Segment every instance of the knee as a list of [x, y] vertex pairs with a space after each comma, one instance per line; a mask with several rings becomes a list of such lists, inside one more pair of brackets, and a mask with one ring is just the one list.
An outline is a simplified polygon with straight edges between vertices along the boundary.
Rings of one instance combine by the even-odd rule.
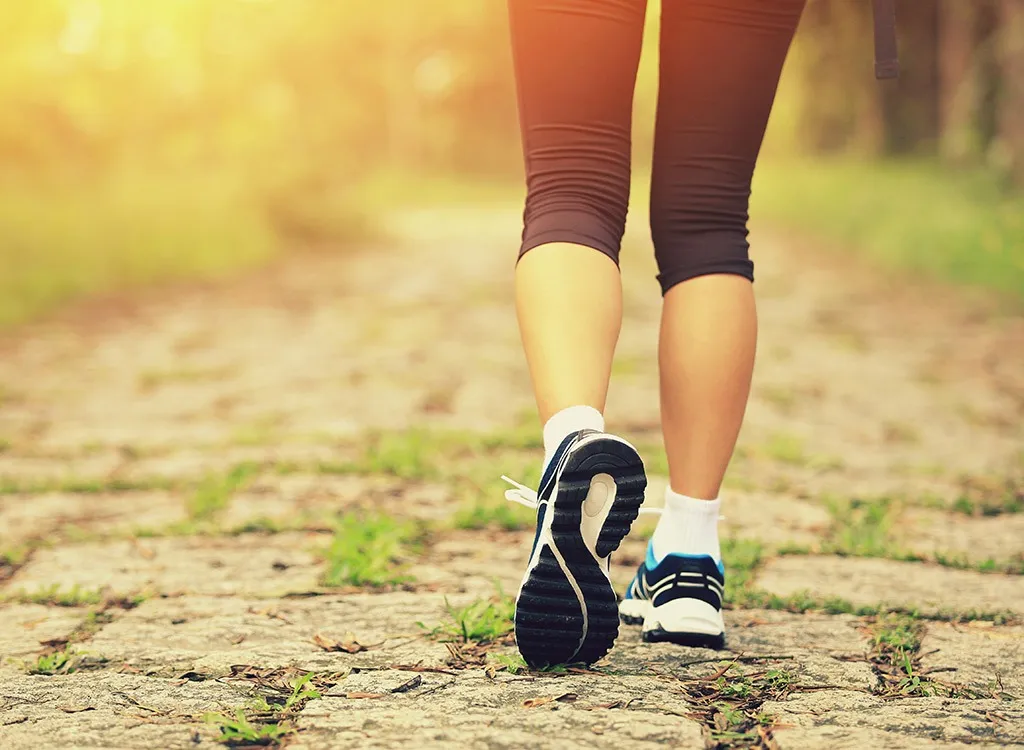
[[553, 242], [566, 242], [591, 247], [609, 256], [617, 263], [626, 220], [629, 198], [630, 174], [628, 161], [607, 153], [569, 153], [564, 149], [547, 163], [542, 154], [534, 154], [530, 161], [522, 243], [520, 256], [534, 247]]
[[659, 272], [658, 279], [664, 294], [674, 285], [695, 277], [712, 274], [731, 274], [741, 276], [753, 281], [753, 263], [749, 257], [748, 216], [749, 187], [732, 189], [722, 187], [695, 189], [692, 183], [684, 193], [671, 196], [653, 190], [650, 215], [651, 230]]

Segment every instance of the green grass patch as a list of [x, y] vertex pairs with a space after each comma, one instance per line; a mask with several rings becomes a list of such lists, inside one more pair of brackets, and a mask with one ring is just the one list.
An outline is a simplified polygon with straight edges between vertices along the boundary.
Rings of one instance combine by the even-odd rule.
[[469, 438], [461, 433], [420, 429], [412, 429], [401, 431], [377, 431], [366, 434], [360, 442], [361, 448], [358, 455], [354, 459], [335, 462], [321, 462], [317, 467], [320, 473], [331, 474], [385, 475], [408, 480], [427, 480], [439, 477], [439, 466], [451, 453], [469, 442]]
[[845, 500], [830, 498], [826, 503], [833, 522], [826, 541], [822, 544], [822, 552], [846, 556], [885, 557], [896, 559], [906, 559], [905, 555], [895, 550], [890, 532], [899, 507], [888, 498], [868, 500], [855, 499]]
[[784, 433], [777, 433], [770, 436], [758, 451], [770, 459], [792, 466], [803, 466], [808, 464], [810, 460], [804, 440], [798, 436]]
[[35, 547], [33, 544], [25, 543], [3, 548], [0, 552], [0, 568], [6, 567], [17, 568], [24, 564], [28, 559]]
[[[801, 614], [812, 611], [830, 614], [850, 614], [858, 616], [874, 616], [891, 614], [902, 615], [918, 619], [954, 622], [989, 621], [999, 624], [1011, 624], [1021, 621], [1017, 615], [1009, 611], [966, 611], [946, 609], [925, 613], [913, 608], [884, 603], [868, 604], [856, 604], [840, 597], [820, 597], [806, 590], [783, 596], [758, 588], [755, 583], [756, 572], [765, 559], [762, 544], [755, 540], [726, 539], [721, 543], [726, 582], [724, 607], [734, 609], [767, 609]], [[787, 554], [804, 554], [805, 548], [792, 548]]]
[[663, 445], [660, 441], [648, 440], [638, 440], [634, 444], [643, 459], [645, 470], [648, 476], [657, 476], [668, 477], [670, 473], [667, 456]]
[[531, 527], [536, 520], [529, 510], [517, 505], [513, 505], [499, 496], [495, 500], [479, 500], [466, 505], [458, 510], [455, 515], [453, 521], [455, 528], [470, 530], [477, 530], [493, 528], [509, 531], [523, 530]]
[[513, 675], [528, 671], [529, 667], [521, 655], [517, 654], [489, 654], [488, 657], [496, 667], [495, 671], [505, 671]]
[[695, 710], [692, 717], [700, 720], [705, 725], [710, 741], [706, 745], [720, 750], [744, 747], [777, 747], [772, 736], [773, 717], [760, 709], [766, 700], [784, 700], [796, 686], [796, 678], [786, 670], [775, 668], [746, 673], [740, 670], [736, 663], [723, 660], [721, 669], [712, 678], [700, 678], [683, 681], [682, 686]]
[[310, 672], [287, 680], [280, 689], [267, 679], [260, 681], [262, 687], [273, 691], [272, 696], [261, 696], [246, 707], [237, 708], [232, 716], [216, 712], [209, 712], [203, 716], [206, 723], [215, 725], [221, 731], [216, 741], [229, 746], [278, 746], [297, 731], [292, 720], [305, 704], [322, 697], [316, 683], [323, 683], [326, 687], [337, 683], [332, 676], [320, 676]]
[[280, 722], [258, 723], [252, 722], [246, 717], [244, 709], [238, 708], [233, 718], [217, 713], [209, 713], [203, 716], [206, 723], [215, 725], [221, 732], [215, 741], [230, 746], [277, 746], [288, 736], [295, 732], [295, 728], [288, 722]]
[[938, 696], [950, 698], [978, 699], [983, 698], [1003, 698], [1007, 696], [997, 684], [989, 691], [980, 691], [933, 677], [933, 673], [949, 669], [922, 668], [921, 642], [926, 630], [925, 622], [906, 615], [891, 614], [877, 618], [870, 628], [872, 648], [868, 657], [878, 678], [875, 692], [887, 698], [924, 697]]
[[104, 592], [99, 589], [87, 589], [76, 584], [65, 590], [61, 584], [53, 584], [47, 587], [40, 588], [35, 591], [29, 592], [23, 590], [6, 596], [4, 600], [12, 602], [40, 604], [67, 607], [77, 607], [93, 605], [101, 603], [105, 598]]
[[950, 507], [955, 512], [973, 516], [994, 516], [1010, 513], [1024, 513], [1024, 478], [1018, 477], [991, 478], [985, 477], [965, 477], [960, 480], [961, 492]]
[[[533, 528], [536, 516], [535, 511], [506, 499], [503, 493], [511, 487], [496, 473], [494, 460], [483, 459], [477, 462], [471, 462], [457, 478], [456, 489], [459, 505], [452, 522], [455, 528], [476, 530], [490, 528], [512, 531]], [[505, 473], [528, 487], [536, 487], [540, 479], [540, 461], [535, 454], [507, 451], [501, 467]]]
[[[461, 430], [434, 430], [419, 428], [395, 431], [371, 431], [360, 438], [357, 454], [350, 459], [333, 462], [322, 462], [316, 467], [320, 473], [338, 474], [385, 475], [408, 480], [432, 480], [451, 477], [453, 469], [458, 468], [460, 473], [465, 473], [465, 463], [474, 459], [519, 452], [530, 452], [532, 461], [539, 463], [540, 458], [532, 454], [543, 449], [542, 431], [535, 416], [524, 415], [507, 429], [484, 433], [478, 433]], [[508, 471], [497, 470], [490, 473], [499, 475]]]
[[820, 597], [808, 591], [801, 591], [788, 595], [779, 595], [751, 586], [737, 592], [727, 603], [730, 608], [743, 609], [765, 609], [795, 613], [818, 612], [835, 615], [849, 614], [861, 617], [895, 614], [933, 621], [963, 623], [974, 621], [991, 622], [998, 625], [1018, 624], [1022, 619], [1015, 613], [1008, 611], [966, 610], [944, 609], [931, 612], [923, 612], [915, 608], [885, 603], [865, 604], [856, 604], [840, 597]]
[[[902, 561], [934, 563], [944, 567], [982, 572], [1018, 575], [1024, 574], [1024, 555], [1017, 555], [1007, 561], [998, 561], [992, 558], [972, 562], [962, 553], [942, 552], [926, 555], [901, 548], [894, 537], [893, 529], [899, 518], [901, 504], [887, 497], [867, 499], [841, 499], [826, 497], [825, 501], [833, 522], [817, 552], [845, 556], [868, 557]], [[779, 554], [811, 554], [815, 552], [809, 548], [779, 550]]]
[[871, 161], [817, 157], [813, 159], [773, 159], [760, 163], [754, 180], [751, 216], [819, 236], [845, 251], [854, 250], [881, 267], [998, 291], [1017, 304], [1024, 303], [1024, 257], [1019, 250], [1024, 244], [1024, 195], [1008, 194], [990, 174], [953, 172], [938, 165], [916, 161]]
[[227, 508], [234, 494], [243, 488], [260, 470], [259, 465], [252, 463], [244, 463], [236, 466], [223, 475], [211, 475], [202, 481], [200, 485], [186, 503], [186, 508], [190, 519], [199, 522], [211, 520]]
[[352, 513], [341, 516], [337, 522], [331, 544], [320, 552], [328, 564], [321, 581], [325, 587], [360, 586], [376, 587], [404, 583], [414, 579], [404, 571], [403, 559], [416, 545], [420, 532], [414, 524], [400, 521], [385, 515], [373, 513]]
[[368, 441], [359, 468], [360, 473], [388, 475], [403, 479], [431, 479], [438, 476], [438, 465], [451, 441], [443, 435], [435, 435], [426, 430], [414, 429], [403, 432], [386, 432], [372, 435]]
[[35, 661], [28, 665], [27, 670], [29, 674], [44, 675], [69, 674], [76, 671], [79, 661], [77, 653], [68, 647], [38, 656]]
[[722, 557], [725, 569], [725, 601], [729, 602], [742, 597], [743, 593], [752, 585], [755, 572], [763, 560], [763, 547], [757, 540], [726, 539], [721, 542]]
[[137, 286], [186, 279], [214, 279], [267, 260], [275, 250], [273, 233], [240, 184], [197, 174], [184, 177], [164, 174], [112, 174], [88, 184], [73, 184], [0, 186], [0, 268], [0, 326], [26, 320], [68, 300]]
[[22, 480], [0, 476], [0, 495], [23, 494], [42, 494], [51, 492], [95, 494], [156, 490], [167, 490], [175, 488], [176, 483], [169, 478], [127, 479], [118, 477], [92, 478], [69, 477], [56, 479], [34, 480]]
[[515, 603], [513, 598], [504, 594], [499, 585], [495, 595], [487, 599], [480, 599], [460, 608], [453, 607], [445, 597], [446, 617], [444, 622], [430, 629], [422, 623], [417, 624], [428, 632], [431, 636], [443, 640], [454, 640], [459, 642], [485, 644], [497, 641], [511, 633], [514, 619]]

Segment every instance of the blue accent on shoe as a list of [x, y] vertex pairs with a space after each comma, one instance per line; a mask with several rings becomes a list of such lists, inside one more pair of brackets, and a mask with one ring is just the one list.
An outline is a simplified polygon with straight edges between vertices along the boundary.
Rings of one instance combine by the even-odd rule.
[[653, 542], [648, 542], [644, 564], [647, 569], [652, 570], [657, 567], [658, 562], [654, 555], [653, 546]]
[[708, 555], [689, 555], [678, 553], [671, 553], [655, 564], [651, 564], [654, 559], [652, 545], [648, 545], [647, 553], [624, 597], [628, 599], [651, 600], [655, 607], [680, 598], [697, 598], [720, 610], [724, 593], [724, 565]]

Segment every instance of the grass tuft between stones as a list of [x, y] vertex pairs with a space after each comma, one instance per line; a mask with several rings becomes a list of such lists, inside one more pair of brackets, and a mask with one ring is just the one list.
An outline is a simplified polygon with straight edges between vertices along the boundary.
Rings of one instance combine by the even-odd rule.
[[505, 595], [500, 586], [496, 585], [496, 594], [488, 599], [478, 599], [463, 607], [454, 607], [445, 596], [446, 619], [439, 625], [429, 628], [421, 622], [416, 624], [431, 636], [440, 640], [452, 640], [468, 643], [486, 644], [504, 639], [513, 630], [515, 607], [515, 601], [511, 596]]
[[405, 557], [413, 552], [422, 540], [423, 532], [415, 523], [401, 522], [387, 515], [376, 513], [350, 513], [340, 516], [335, 526], [331, 544], [319, 551], [327, 565], [320, 582], [326, 587], [363, 586], [378, 587], [409, 582], [414, 578], [405, 570]]

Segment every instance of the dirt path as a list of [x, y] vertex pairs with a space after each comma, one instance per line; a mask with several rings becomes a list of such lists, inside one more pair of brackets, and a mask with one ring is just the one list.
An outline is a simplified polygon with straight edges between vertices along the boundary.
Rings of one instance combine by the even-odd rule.
[[[293, 748], [519, 748], [622, 747], [945, 748], [1024, 746], [1024, 321], [929, 289], [906, 290], [823, 256], [814, 261], [772, 235], [755, 233], [763, 334], [753, 401], [725, 493], [730, 652], [716, 653], [641, 644], [635, 628], [624, 627], [616, 649], [592, 671], [530, 673], [519, 667], [501, 622], [508, 608], [493, 584], [515, 591], [532, 535], [529, 512], [503, 503], [501, 473], [531, 481], [540, 454], [511, 302], [509, 241], [518, 231], [517, 209], [405, 213], [393, 221], [393, 245], [346, 258], [300, 258], [245, 282], [149, 302], [133, 310], [23, 328], [0, 352], [0, 748], [212, 748], [226, 720], [203, 720], [208, 711], [298, 730], [284, 739]], [[654, 351], [660, 299], [639, 225], [625, 250], [626, 318], [607, 417], [611, 427], [645, 448], [654, 505], [663, 491]], [[618, 584], [628, 581], [652, 525], [640, 523], [614, 559]], [[335, 521], [338, 513], [363, 514], [363, 525]]]

